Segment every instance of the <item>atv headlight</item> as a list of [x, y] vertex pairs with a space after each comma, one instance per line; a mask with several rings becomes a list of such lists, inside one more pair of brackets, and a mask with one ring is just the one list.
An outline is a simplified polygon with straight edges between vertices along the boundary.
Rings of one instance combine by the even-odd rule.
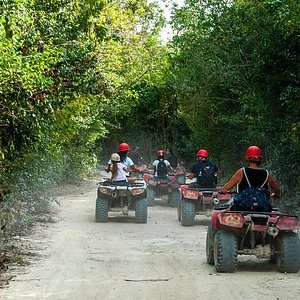
[[101, 187], [100, 190], [101, 193], [106, 194], [110, 194], [110, 190], [104, 187]]

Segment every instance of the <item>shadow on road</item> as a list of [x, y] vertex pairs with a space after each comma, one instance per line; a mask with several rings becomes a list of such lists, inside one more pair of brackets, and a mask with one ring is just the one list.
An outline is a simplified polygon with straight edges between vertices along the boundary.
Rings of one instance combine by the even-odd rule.
[[258, 259], [254, 256], [250, 256], [246, 257], [238, 256], [237, 272], [257, 272], [261, 273], [265, 272], [276, 271], [276, 264], [269, 263], [268, 260], [264, 259]]

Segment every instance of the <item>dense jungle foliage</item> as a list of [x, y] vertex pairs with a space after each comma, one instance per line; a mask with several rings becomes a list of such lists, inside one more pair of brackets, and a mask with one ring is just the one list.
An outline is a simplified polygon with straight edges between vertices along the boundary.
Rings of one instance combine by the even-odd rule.
[[244, 151], [249, 145], [257, 144], [264, 150], [266, 158], [264, 164], [275, 176], [283, 189], [282, 206], [286, 211], [299, 213], [300, 180], [296, 170], [300, 164], [300, 2], [293, 0], [187, 0], [182, 8], [174, 6], [172, 13], [173, 39], [166, 44], [161, 41], [159, 35], [165, 21], [157, 4], [144, 0], [0, 0], [0, 196], [1, 204], [0, 217], [2, 234], [8, 233], [26, 225], [37, 212], [46, 208], [49, 199], [44, 197], [44, 191], [60, 183], [73, 182], [85, 176], [95, 175], [101, 163], [105, 163], [120, 142], [126, 141], [132, 145], [139, 145], [144, 156], [150, 162], [158, 148], [173, 148], [188, 169], [194, 158], [194, 154], [200, 147], [209, 150], [211, 159], [219, 163], [225, 181], [236, 168], [243, 164]]

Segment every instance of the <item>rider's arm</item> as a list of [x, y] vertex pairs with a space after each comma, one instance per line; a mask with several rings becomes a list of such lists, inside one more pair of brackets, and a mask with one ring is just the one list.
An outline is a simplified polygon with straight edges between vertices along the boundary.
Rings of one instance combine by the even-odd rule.
[[270, 174], [269, 177], [268, 181], [269, 185], [273, 191], [274, 192], [274, 196], [272, 197], [276, 198], [279, 198], [280, 196], [280, 188], [276, 181], [275, 180]]
[[189, 174], [188, 173], [187, 178], [191, 180], [192, 179], [196, 177], [198, 175], [196, 175], [199, 171], [198, 172], [196, 164], [193, 164], [191, 168], [191, 170]]
[[169, 161], [167, 160], [165, 160], [166, 165], [169, 171], [171, 172], [175, 171], [174, 170], [171, 165]]
[[112, 165], [108, 164], [105, 170], [108, 174], [111, 170], [110, 166]]
[[131, 165], [130, 168], [131, 170], [136, 172], [140, 172], [140, 169], [135, 165]]
[[239, 169], [229, 180], [222, 188], [220, 192], [223, 193], [225, 193], [229, 191], [235, 186], [241, 182], [243, 176], [242, 169]]

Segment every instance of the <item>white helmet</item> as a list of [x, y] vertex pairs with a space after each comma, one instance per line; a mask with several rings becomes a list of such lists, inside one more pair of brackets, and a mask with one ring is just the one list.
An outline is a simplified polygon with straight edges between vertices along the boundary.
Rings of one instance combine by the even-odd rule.
[[120, 157], [118, 153], [113, 153], [111, 156], [111, 160], [117, 162], [121, 161], [120, 160]]

